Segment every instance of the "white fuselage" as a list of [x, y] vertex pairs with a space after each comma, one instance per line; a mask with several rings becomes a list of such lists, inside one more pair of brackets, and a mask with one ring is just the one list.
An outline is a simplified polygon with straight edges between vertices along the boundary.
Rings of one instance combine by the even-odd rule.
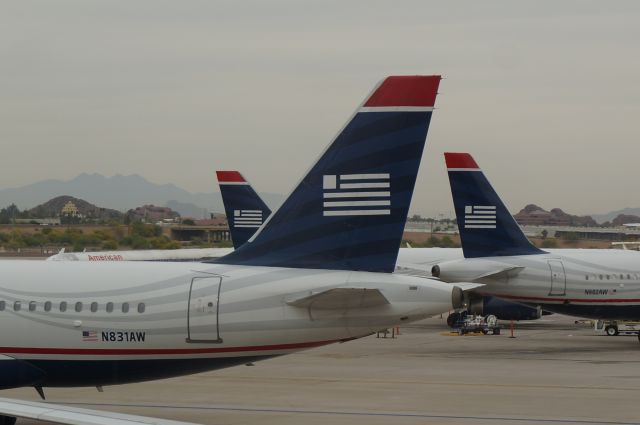
[[[357, 338], [388, 327], [417, 320], [452, 309], [452, 285], [418, 277], [391, 274], [305, 269], [219, 265], [201, 263], [89, 262], [28, 262], [19, 261], [2, 261], [0, 285], [0, 360], [0, 367], [8, 368], [20, 361], [42, 371], [38, 385], [51, 386], [102, 385], [166, 377], [240, 364], [334, 342]], [[291, 306], [287, 301], [339, 287], [378, 289], [389, 303], [365, 308], [319, 309]], [[30, 378], [6, 378], [0, 387], [30, 385], [36, 371], [28, 368], [23, 374]]]
[[[464, 280], [481, 282], [487, 285], [476, 291], [509, 300], [534, 305], [541, 305], [545, 310], [574, 315], [581, 317], [619, 319], [640, 319], [640, 253], [635, 251], [610, 250], [562, 249], [552, 250], [545, 254], [466, 259], [447, 262], [439, 264], [442, 279], [451, 282]], [[502, 269], [509, 270], [495, 275], [494, 272]]]

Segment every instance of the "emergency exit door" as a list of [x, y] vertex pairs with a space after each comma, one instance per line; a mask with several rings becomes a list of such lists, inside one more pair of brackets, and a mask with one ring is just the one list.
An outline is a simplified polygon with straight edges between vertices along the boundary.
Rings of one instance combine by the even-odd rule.
[[222, 339], [220, 334], [219, 319], [219, 302], [222, 277], [218, 276], [207, 276], [205, 277], [193, 277], [191, 283], [189, 293], [187, 324], [188, 335], [186, 341], [190, 343], [221, 343]]
[[564, 267], [562, 261], [558, 260], [548, 260], [548, 263], [550, 271], [550, 277], [551, 285], [549, 295], [562, 296], [566, 295], [566, 276]]

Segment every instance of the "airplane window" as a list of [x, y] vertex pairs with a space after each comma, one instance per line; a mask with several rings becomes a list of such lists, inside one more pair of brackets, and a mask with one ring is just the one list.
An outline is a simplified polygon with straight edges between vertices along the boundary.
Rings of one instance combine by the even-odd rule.
[[622, 279], [624, 279], [624, 275], [622, 274], [620, 274], [620, 279], [624, 280]]
[[45, 312], [49, 312], [51, 309], [52, 305], [51, 301], [46, 301], [44, 304], [44, 310]]
[[129, 311], [129, 303], [123, 303], [122, 306], [122, 312], [124, 313], [128, 313]]
[[15, 301], [14, 304], [14, 311], [20, 311], [21, 309], [21, 302], [19, 301]]
[[138, 313], [144, 313], [145, 311], [145, 304], [143, 303], [139, 303], [138, 306]]
[[589, 280], [589, 276], [587, 274], [585, 277], [585, 280]]
[[97, 312], [98, 308], [98, 303], [96, 302], [92, 302], [90, 308], [91, 312]]
[[627, 274], [627, 279], [631, 279], [631, 275], [629, 274]]
[[5, 310], [6, 303], [4, 302], [6, 301], [0, 301], [0, 311], [1, 311]]
[[610, 279], [610, 275], [607, 274], [606, 277], [607, 281], [608, 280]]
[[59, 310], [61, 312], [65, 312], [67, 309], [67, 302], [63, 301], [61, 303], [60, 301]]
[[29, 301], [29, 311], [35, 311], [36, 309], [36, 303], [35, 301], [31, 301], [30, 303]]
[[75, 305], [75, 311], [77, 312], [81, 312], [83, 308], [83, 306], [82, 302], [76, 302]]
[[603, 275], [599, 275], [599, 279], [602, 280], [603, 279]]
[[113, 312], [114, 306], [113, 302], [108, 302], [106, 305], [106, 312], [110, 313]]

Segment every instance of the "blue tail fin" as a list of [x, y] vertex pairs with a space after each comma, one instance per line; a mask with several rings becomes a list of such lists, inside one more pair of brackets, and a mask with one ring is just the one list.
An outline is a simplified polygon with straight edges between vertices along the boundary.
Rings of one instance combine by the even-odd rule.
[[235, 249], [237, 249], [250, 239], [256, 231], [271, 214], [271, 211], [251, 186], [238, 171], [216, 171], [218, 181], [233, 243]]
[[465, 258], [540, 254], [545, 252], [535, 247], [526, 237], [470, 154], [464, 153], [445, 153], [445, 157], [462, 245]]
[[232, 253], [213, 262], [228, 264], [385, 272], [391, 273], [394, 269], [440, 80], [440, 76], [392, 76], [382, 81], [365, 101], [280, 208], [276, 211], [247, 243]]

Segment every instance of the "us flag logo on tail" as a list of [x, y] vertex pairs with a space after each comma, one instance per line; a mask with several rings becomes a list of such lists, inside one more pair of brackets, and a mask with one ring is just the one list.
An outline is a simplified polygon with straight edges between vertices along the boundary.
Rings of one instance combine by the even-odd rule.
[[261, 210], [234, 210], [233, 226], [237, 228], [257, 228], [261, 226], [263, 221], [262, 212]]
[[323, 175], [323, 216], [357, 216], [390, 215], [391, 209], [390, 175], [386, 173], [379, 173], [375, 174], [357, 174]]
[[488, 229], [496, 229], [496, 206], [473, 206], [467, 205], [465, 208], [465, 228]]

